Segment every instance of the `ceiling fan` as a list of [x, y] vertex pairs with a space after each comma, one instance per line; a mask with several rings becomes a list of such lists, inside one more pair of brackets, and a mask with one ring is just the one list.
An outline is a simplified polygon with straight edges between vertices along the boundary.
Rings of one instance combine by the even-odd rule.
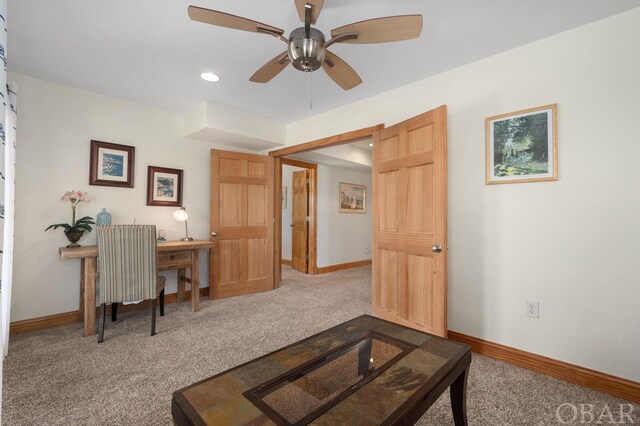
[[283, 36], [284, 30], [245, 18], [196, 6], [189, 6], [188, 13], [192, 20], [223, 27], [270, 35], [287, 44], [287, 50], [275, 57], [254, 73], [250, 80], [259, 83], [266, 83], [276, 76], [290, 63], [297, 69], [304, 72], [312, 72], [322, 67], [335, 82], [346, 91], [363, 82], [357, 73], [344, 61], [326, 49], [336, 43], [371, 44], [406, 40], [419, 37], [422, 30], [422, 15], [410, 15], [392, 16], [362, 21], [336, 28], [331, 31], [331, 39], [327, 41], [321, 31], [312, 27], [316, 22], [323, 6], [324, 0], [294, 0], [299, 17], [305, 26], [294, 29], [287, 38]]

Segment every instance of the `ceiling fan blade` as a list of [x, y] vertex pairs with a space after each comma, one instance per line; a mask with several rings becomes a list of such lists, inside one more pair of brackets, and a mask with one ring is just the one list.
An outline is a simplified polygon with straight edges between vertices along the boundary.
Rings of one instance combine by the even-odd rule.
[[331, 30], [332, 39], [335, 39], [346, 34], [357, 33], [357, 38], [346, 37], [335, 41], [341, 43], [363, 44], [391, 42], [411, 39], [419, 37], [421, 33], [423, 24], [422, 15], [403, 15], [399, 16], [392, 16], [362, 21], [354, 23]]
[[326, 50], [325, 59], [322, 66], [332, 80], [345, 90], [349, 90], [358, 85], [362, 82], [361, 78], [358, 75], [348, 64], [336, 55]]
[[298, 12], [299, 17], [302, 22], [305, 22], [305, 5], [310, 4], [312, 8], [311, 13], [311, 19], [310, 24], [315, 24], [318, 18], [324, 3], [324, 0], [295, 0], [295, 4]]
[[280, 35], [284, 34], [284, 30], [265, 24], [245, 18], [209, 9], [192, 6], [188, 6], [188, 15], [192, 20], [223, 27], [235, 29], [252, 32], [265, 32]]
[[257, 71], [253, 75], [250, 79], [250, 81], [258, 83], [265, 83], [269, 81], [281, 72], [290, 62], [288, 57], [288, 53], [285, 51], [268, 62]]

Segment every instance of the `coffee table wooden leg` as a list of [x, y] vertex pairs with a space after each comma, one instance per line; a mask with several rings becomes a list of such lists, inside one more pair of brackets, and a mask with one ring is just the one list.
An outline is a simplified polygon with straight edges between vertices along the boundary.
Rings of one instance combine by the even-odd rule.
[[466, 400], [468, 371], [470, 367], [467, 367], [450, 386], [450, 394], [454, 423], [457, 426], [467, 426]]
[[85, 258], [83, 271], [84, 291], [84, 336], [93, 336], [96, 332], [96, 258], [90, 257]]

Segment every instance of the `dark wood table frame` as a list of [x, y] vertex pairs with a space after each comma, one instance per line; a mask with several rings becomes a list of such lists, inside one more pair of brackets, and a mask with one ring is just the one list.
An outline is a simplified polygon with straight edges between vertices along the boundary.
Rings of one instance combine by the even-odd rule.
[[[363, 378], [331, 401], [332, 406], [345, 399], [381, 374], [412, 350], [417, 347], [374, 332], [362, 337], [359, 341], [343, 345], [329, 351], [311, 362], [291, 370], [269, 381], [259, 385], [242, 394], [270, 418], [277, 425], [287, 426], [291, 424], [257, 395], [269, 392], [270, 388], [276, 387], [284, 382], [294, 380], [322, 365], [337, 359], [345, 353], [357, 347], [358, 353], [358, 372]], [[369, 361], [372, 355], [372, 343], [374, 339], [392, 344], [400, 349], [400, 353], [374, 371], [369, 371]], [[323, 405], [309, 413], [293, 425], [306, 425], [328, 410]]]
[[471, 351], [466, 356], [455, 365], [451, 371], [428, 393], [424, 393], [424, 388], [429, 387], [428, 383], [424, 385], [422, 390], [423, 396], [419, 398], [420, 391], [416, 393], [416, 399], [409, 402], [407, 409], [404, 414], [398, 414], [396, 419], [383, 424], [396, 425], [412, 425], [416, 423], [439, 398], [448, 387], [450, 390], [450, 397], [454, 422], [455, 426], [468, 426], [467, 416], [466, 401], [468, 374], [471, 362]]
[[[251, 420], [256, 424], [297, 425], [320, 420], [341, 402], [346, 402], [354, 393], [367, 388], [370, 382], [383, 377], [385, 372], [416, 350], [422, 350], [421, 357], [437, 355], [441, 362], [435, 371], [422, 382], [417, 389], [400, 404], [392, 407], [393, 411], [377, 424], [386, 425], [413, 425], [449, 387], [454, 422], [456, 426], [467, 426], [466, 399], [468, 374], [471, 362], [471, 351], [469, 346], [463, 345], [366, 315], [352, 320], [221, 373], [175, 392], [172, 401], [172, 413], [175, 425], [204, 425], [209, 424], [191, 404], [191, 390], [209, 389], [214, 380], [227, 380], [230, 376], [243, 378], [242, 372], [262, 363], [270, 363], [276, 359], [281, 360], [284, 353], [299, 353], [300, 348], [310, 347], [310, 342], [327, 335], [340, 337], [345, 344], [324, 351], [318, 356], [287, 369], [284, 373], [272, 375], [268, 380], [247, 384], [247, 388], [237, 395], [243, 395], [249, 408], [254, 407], [263, 414]], [[344, 391], [333, 400], [310, 413], [296, 423], [290, 423], [270, 409], [265, 409], [265, 404], [257, 401], [253, 394], [270, 386], [300, 375], [305, 371], [313, 370], [315, 366], [355, 345], [358, 349], [358, 370], [360, 374], [365, 371], [363, 360], [368, 360], [371, 354], [371, 345], [366, 343], [366, 337], [373, 335], [381, 335], [405, 344], [403, 351], [386, 364], [361, 380]], [[360, 322], [368, 321], [379, 328], [365, 330], [359, 334], [340, 331], [351, 324], [356, 324]], [[212, 402], [214, 408], [221, 406], [225, 403]], [[420, 347], [420, 336], [426, 339]], [[195, 403], [202, 406], [202, 400]], [[351, 333], [346, 339], [342, 336]], [[384, 332], [385, 328], [393, 333]], [[226, 424], [218, 421], [214, 424]]]
[[[170, 241], [158, 243], [158, 269], [161, 271], [178, 269], [178, 301], [184, 301], [185, 283], [191, 283], [191, 296], [192, 308], [194, 312], [200, 310], [199, 293], [200, 280], [199, 275], [199, 250], [204, 249], [208, 251], [215, 246], [213, 242], [202, 240], [192, 241]], [[81, 268], [79, 312], [84, 324], [84, 336], [91, 336], [96, 334], [96, 286], [98, 249], [97, 245], [72, 248], [62, 247], [58, 250], [62, 259], [81, 259]], [[185, 272], [190, 269], [190, 278]]]

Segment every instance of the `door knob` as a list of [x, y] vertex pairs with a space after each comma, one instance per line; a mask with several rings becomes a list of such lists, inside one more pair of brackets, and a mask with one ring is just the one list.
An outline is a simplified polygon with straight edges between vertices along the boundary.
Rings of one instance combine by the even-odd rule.
[[432, 244], [432, 252], [436, 253], [440, 253], [442, 250], [442, 246], [438, 244], [434, 244], [433, 246]]
[[213, 237], [217, 237], [218, 235], [218, 233], [214, 231], [212, 233], [211, 231], [211, 236]]

